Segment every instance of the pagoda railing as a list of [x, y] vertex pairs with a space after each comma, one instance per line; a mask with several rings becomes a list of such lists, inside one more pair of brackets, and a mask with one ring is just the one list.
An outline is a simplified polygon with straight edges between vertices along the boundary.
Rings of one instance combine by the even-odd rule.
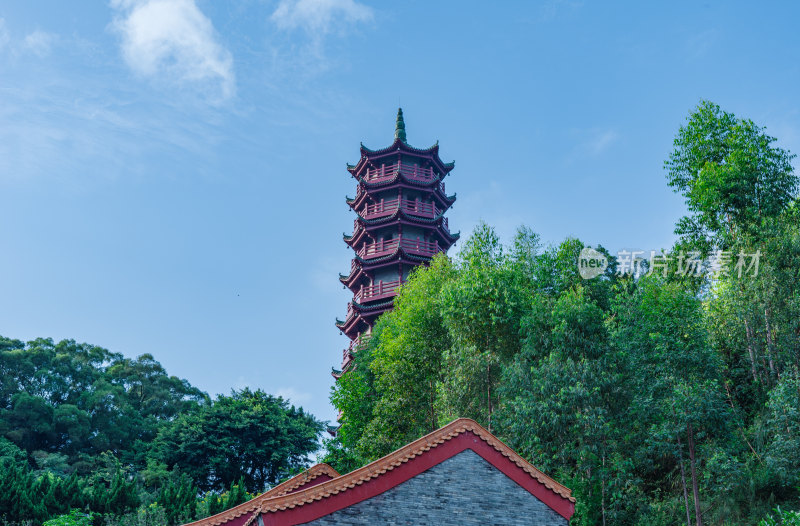
[[382, 200], [374, 204], [367, 204], [364, 209], [364, 218], [371, 219], [383, 216], [390, 215], [400, 208], [405, 212], [413, 215], [430, 218], [434, 218], [441, 210], [436, 207], [434, 203], [428, 203], [417, 200], [411, 200], [399, 198], [389, 200]]
[[375, 258], [391, 254], [400, 248], [409, 253], [430, 257], [441, 251], [438, 241], [432, 242], [428, 242], [419, 239], [399, 238], [388, 240], [380, 240], [376, 242], [366, 244], [357, 252], [358, 256], [364, 259]]
[[351, 341], [345, 352], [357, 352], [365, 348], [372, 336], [368, 333], [363, 333]]
[[397, 290], [403, 282], [402, 280], [394, 280], [396, 281], [386, 282], [380, 281], [376, 284], [366, 287], [362, 287], [355, 295], [355, 299], [357, 302], [368, 301], [390, 297], [396, 295]]
[[365, 173], [364, 179], [370, 182], [378, 182], [393, 178], [398, 172], [408, 179], [424, 182], [432, 181], [436, 178], [436, 174], [432, 168], [425, 168], [399, 162], [391, 165], [382, 165], [376, 168], [368, 168]]

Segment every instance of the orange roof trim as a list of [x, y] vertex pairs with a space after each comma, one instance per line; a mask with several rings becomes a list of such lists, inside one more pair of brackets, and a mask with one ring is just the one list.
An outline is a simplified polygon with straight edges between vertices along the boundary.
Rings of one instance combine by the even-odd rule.
[[302, 487], [322, 475], [326, 475], [332, 479], [341, 476], [329, 464], [322, 463], [315, 465], [298, 475], [289, 479], [260, 495], [258, 498], [265, 498], [282, 496], [290, 493]]
[[[314, 466], [274, 487], [251, 500], [220, 513], [188, 524], [185, 526], [216, 526], [228, 522], [245, 514], [253, 512], [260, 512], [259, 505], [261, 500], [286, 495], [301, 488], [321, 476], [326, 475], [330, 478], [335, 478], [341, 475], [328, 464], [322, 463]], [[256, 518], [259, 513], [254, 513], [242, 526], [250, 526]]]

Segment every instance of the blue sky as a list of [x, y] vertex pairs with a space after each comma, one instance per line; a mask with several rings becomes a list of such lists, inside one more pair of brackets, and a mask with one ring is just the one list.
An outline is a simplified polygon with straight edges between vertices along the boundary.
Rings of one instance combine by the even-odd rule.
[[685, 208], [666, 185], [663, 166], [676, 130], [702, 97], [768, 128], [782, 146], [800, 152], [800, 48], [798, 3], [688, 2], [372, 2], [365, 0], [291, 0], [224, 2], [205, 0], [113, 0], [109, 2], [5, 2], [0, 9], [0, 334], [27, 340], [41, 336], [90, 342], [133, 357], [149, 351], [171, 372], [214, 394], [247, 386], [285, 395], [325, 420], [336, 417], [328, 402], [331, 366], [338, 365], [346, 342], [332, 323], [344, 314], [347, 297], [336, 276], [349, 268], [350, 255], [340, 236], [354, 220], [343, 200], [356, 189], [344, 166], [358, 160], [360, 140], [374, 149], [391, 143], [397, 103], [404, 107], [409, 143], [423, 148], [439, 140], [442, 159], [457, 161], [447, 189], [459, 195], [449, 225], [467, 235], [481, 219], [494, 226], [507, 241], [520, 223], [530, 226], [551, 244], [573, 235], [590, 244], [649, 250], [671, 246], [673, 225]]

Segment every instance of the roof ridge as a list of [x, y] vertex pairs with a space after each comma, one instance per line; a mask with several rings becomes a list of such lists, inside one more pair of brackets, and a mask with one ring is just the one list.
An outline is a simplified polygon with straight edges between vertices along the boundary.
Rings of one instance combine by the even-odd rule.
[[264, 513], [275, 512], [304, 505], [350, 489], [391, 470], [429, 450], [466, 432], [470, 431], [511, 461], [548, 489], [565, 499], [575, 502], [570, 490], [549, 477], [528, 462], [475, 421], [467, 418], [460, 418], [439, 429], [430, 433], [383, 457], [347, 474], [299, 492], [278, 497], [258, 499]]
[[247, 520], [243, 526], [249, 526], [262, 511], [260, 504], [260, 500], [284, 496], [321, 475], [327, 475], [333, 478], [340, 477], [339, 473], [326, 463], [319, 463], [294, 476], [246, 502], [214, 515], [187, 524], [184, 526], [213, 526], [221, 524], [250, 512], [255, 511], [254, 515]]

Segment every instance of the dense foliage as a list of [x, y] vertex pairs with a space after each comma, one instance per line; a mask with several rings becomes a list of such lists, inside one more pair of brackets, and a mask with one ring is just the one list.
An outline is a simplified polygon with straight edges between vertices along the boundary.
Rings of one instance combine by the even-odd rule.
[[131, 359], [88, 344], [40, 339], [25, 343], [0, 336], [0, 521], [39, 524], [51, 518], [54, 524], [77, 524], [91, 520], [93, 524], [145, 524], [170, 525], [217, 513], [246, 500], [251, 493], [257, 493], [305, 467], [308, 455], [316, 450], [323, 424], [283, 399], [247, 389], [212, 399], [187, 382], [169, 375], [150, 354]]
[[[577, 261], [584, 243], [570, 238], [557, 246], [543, 247], [534, 233], [522, 228], [509, 246], [503, 246], [491, 227], [480, 225], [453, 260], [439, 255], [428, 268], [416, 269], [396, 300], [394, 310], [380, 319], [366, 347], [356, 353], [354, 364], [333, 389], [332, 402], [344, 413], [339, 434], [328, 445], [328, 460], [343, 471], [377, 458], [459, 416], [474, 418], [539, 467], [573, 489], [578, 502], [573, 525], [756, 524], [793, 524], [800, 486], [800, 207], [790, 154], [776, 146], [763, 129], [703, 101], [679, 131], [666, 166], [669, 183], [685, 197], [690, 214], [675, 227], [680, 239], [662, 268], [643, 263], [639, 275], [622, 272], [622, 260], [609, 256], [610, 265], [601, 276], [587, 281], [579, 275]], [[716, 267], [687, 271], [685, 254], [717, 255]], [[739, 254], [760, 252], [759, 273], [741, 271]], [[770, 512], [779, 503], [784, 512]]]

